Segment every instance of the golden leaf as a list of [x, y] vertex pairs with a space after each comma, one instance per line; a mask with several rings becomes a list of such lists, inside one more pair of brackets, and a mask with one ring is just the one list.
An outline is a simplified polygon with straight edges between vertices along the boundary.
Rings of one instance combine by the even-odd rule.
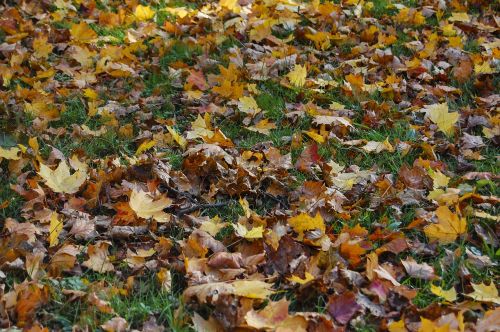
[[56, 246], [59, 242], [58, 238], [63, 228], [63, 221], [59, 220], [59, 216], [56, 212], [52, 212], [50, 220], [49, 229], [49, 246], [51, 247]]
[[170, 215], [162, 211], [171, 205], [171, 198], [163, 197], [157, 200], [155, 200], [147, 193], [141, 190], [137, 191], [133, 189], [130, 199], [129, 204], [132, 210], [136, 213], [138, 217], [146, 219], [153, 219], [159, 222], [168, 222], [170, 219]]
[[326, 229], [324, 221], [319, 212], [318, 212], [315, 217], [311, 217], [308, 213], [302, 213], [294, 217], [288, 218], [288, 222], [295, 232], [299, 234], [299, 239], [302, 239], [305, 231], [316, 230], [320, 230], [323, 234]]
[[156, 145], [156, 141], [154, 140], [147, 140], [140, 144], [136, 152], [135, 151], [135, 155], [139, 155], [148, 150], [152, 148]]
[[456, 214], [455, 214], [446, 206], [440, 206], [436, 211], [436, 215], [438, 219], [438, 223], [434, 224], [428, 225], [423, 229], [427, 237], [432, 241], [437, 240], [440, 244], [444, 244], [453, 243], [456, 239], [459, 236], [466, 233], [467, 226], [465, 218], [461, 218]]
[[298, 65], [296, 64], [293, 70], [287, 74], [288, 79], [289, 79], [291, 84], [297, 87], [303, 87], [305, 83], [307, 74], [307, 71], [305, 66]]
[[40, 164], [40, 171], [37, 173], [46, 181], [46, 185], [54, 191], [54, 192], [72, 194], [77, 192], [82, 184], [86, 181], [87, 174], [78, 169], [74, 174], [70, 174], [70, 170], [66, 161], [61, 161], [57, 168], [54, 171], [44, 164]]
[[70, 33], [72, 37], [75, 41], [85, 43], [89, 43], [93, 41], [93, 40], [97, 38], [97, 34], [86, 22], [82, 21], [81, 22], [77, 24], [73, 24], [70, 29]]
[[20, 158], [19, 154], [20, 150], [18, 147], [12, 147], [8, 149], [3, 149], [5, 148], [0, 147], [0, 158], [4, 158], [10, 160], [19, 160]]
[[448, 107], [447, 103], [428, 105], [422, 110], [426, 112], [427, 117], [438, 126], [439, 130], [443, 132], [448, 135], [453, 133], [454, 125], [458, 120], [460, 116], [458, 112], [454, 112], [450, 113]]
[[153, 10], [148, 6], [139, 5], [135, 8], [134, 15], [138, 21], [146, 21], [154, 17], [155, 15], [155, 11]]
[[438, 286], [431, 284], [430, 291], [434, 294], [440, 297], [441, 297], [447, 301], [451, 302], [456, 301], [457, 297], [457, 293], [455, 289], [453, 287], [448, 290], [445, 290]]
[[500, 300], [498, 292], [494, 282], [491, 282], [489, 286], [488, 286], [483, 283], [477, 284], [471, 283], [474, 290], [474, 292], [465, 295], [472, 298], [477, 301], [484, 302], [491, 302], [500, 305]]
[[181, 148], [185, 149], [187, 145], [187, 142], [185, 138], [179, 134], [176, 130], [169, 126], [167, 126], [167, 129], [172, 136], [175, 142], [177, 142], [180, 147], [181, 145]]

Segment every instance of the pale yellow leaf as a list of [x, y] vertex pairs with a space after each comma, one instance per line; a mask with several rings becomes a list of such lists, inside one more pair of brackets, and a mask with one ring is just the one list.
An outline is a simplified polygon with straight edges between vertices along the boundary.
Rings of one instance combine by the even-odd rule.
[[301, 65], [296, 64], [293, 70], [287, 74], [287, 76], [290, 81], [290, 83], [296, 87], [303, 87], [305, 83], [306, 79], [307, 73], [306, 67]]
[[153, 10], [148, 6], [139, 5], [135, 8], [134, 15], [138, 21], [146, 21], [154, 17], [155, 13], [155, 11]]
[[438, 223], [428, 225], [424, 228], [424, 232], [428, 238], [432, 241], [436, 240], [441, 244], [446, 244], [453, 243], [457, 237], [466, 233], [467, 228], [466, 219], [460, 217], [456, 214], [451, 211], [447, 206], [440, 206], [436, 211], [436, 215], [438, 219]]
[[46, 181], [46, 185], [50, 188], [55, 192], [72, 194], [77, 192], [82, 184], [85, 182], [87, 175], [86, 173], [79, 170], [72, 174], [70, 174], [70, 170], [66, 161], [61, 161], [57, 168], [54, 170], [43, 164], [40, 164], [40, 171], [37, 173]]
[[49, 229], [49, 246], [51, 247], [56, 246], [59, 242], [58, 238], [63, 228], [63, 221], [59, 219], [59, 215], [55, 212], [52, 212], [50, 220]]
[[19, 154], [20, 150], [18, 147], [12, 147], [8, 149], [3, 149], [5, 148], [0, 147], [0, 158], [4, 158], [10, 160], [19, 160], [20, 158]]
[[472, 298], [477, 301], [484, 302], [491, 302], [500, 305], [500, 300], [498, 292], [494, 282], [491, 282], [489, 286], [483, 283], [477, 284], [471, 283], [474, 290], [474, 292], [465, 295]]
[[447, 301], [450, 302], [456, 301], [457, 297], [457, 293], [455, 289], [453, 287], [448, 290], [445, 290], [438, 286], [431, 284], [430, 291], [434, 294], [440, 297], [441, 297]]
[[136, 213], [138, 217], [146, 219], [153, 219], [159, 222], [168, 222], [170, 219], [170, 215], [162, 211], [171, 205], [172, 201], [169, 197], [163, 197], [155, 201], [148, 193], [140, 190], [139, 191], [133, 190], [130, 199], [129, 204], [132, 210]]
[[458, 112], [449, 112], [448, 105], [447, 103], [428, 105], [422, 110], [426, 112], [427, 117], [434, 123], [438, 126], [439, 130], [443, 132], [448, 135], [453, 133], [454, 125], [458, 120], [460, 116]]

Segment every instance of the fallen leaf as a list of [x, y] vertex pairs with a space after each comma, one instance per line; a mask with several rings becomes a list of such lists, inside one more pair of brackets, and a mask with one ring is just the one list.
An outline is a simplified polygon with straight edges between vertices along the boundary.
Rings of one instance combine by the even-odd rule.
[[427, 105], [422, 111], [426, 112], [427, 117], [438, 126], [439, 130], [440, 130], [446, 134], [449, 135], [453, 133], [454, 127], [460, 116], [459, 112], [449, 112], [447, 103], [443, 103], [439, 104]]
[[301, 65], [296, 64], [293, 70], [287, 74], [287, 76], [290, 81], [290, 83], [296, 87], [303, 87], [305, 83], [306, 79], [307, 73], [306, 67]]
[[141, 190], [133, 190], [130, 199], [129, 204], [132, 210], [136, 213], [138, 217], [146, 219], [153, 219], [159, 222], [168, 222], [170, 219], [170, 215], [162, 211], [171, 205], [172, 200], [166, 197], [162, 197], [159, 199], [155, 200], [147, 193]]
[[454, 213], [446, 206], [441, 206], [436, 210], [436, 214], [438, 221], [437, 223], [425, 226], [424, 231], [429, 240], [433, 241], [437, 241], [441, 244], [453, 243], [457, 237], [462, 235], [466, 233], [467, 227], [466, 219], [461, 217]]
[[491, 302], [500, 305], [500, 298], [495, 283], [491, 281], [490, 285], [486, 285], [483, 283], [478, 284], [470, 283], [474, 290], [475, 291], [471, 293], [463, 294], [477, 301], [484, 302]]
[[72, 194], [77, 192], [81, 186], [86, 180], [87, 174], [79, 170], [76, 171], [72, 174], [70, 174], [70, 170], [66, 162], [67, 161], [61, 161], [58, 166], [55, 170], [50, 169], [49, 167], [41, 163], [40, 166], [40, 171], [37, 173], [46, 181], [46, 185], [54, 191], [54, 192]]

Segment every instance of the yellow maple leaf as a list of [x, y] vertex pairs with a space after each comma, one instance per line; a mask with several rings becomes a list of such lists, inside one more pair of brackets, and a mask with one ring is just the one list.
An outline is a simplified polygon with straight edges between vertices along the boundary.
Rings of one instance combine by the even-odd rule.
[[466, 233], [467, 226], [465, 218], [461, 218], [456, 214], [451, 211], [447, 206], [440, 206], [436, 211], [436, 215], [438, 219], [438, 223], [434, 224], [428, 225], [423, 229], [427, 237], [432, 241], [437, 240], [441, 244], [446, 244], [453, 243], [456, 239], [459, 236]]
[[139, 5], [135, 8], [134, 15], [138, 21], [146, 21], [154, 17], [155, 15], [155, 11], [153, 10], [148, 6]]
[[311, 130], [312, 131], [303, 131], [304, 133], [305, 134], [318, 143], [321, 144], [325, 142], [325, 137]]
[[226, 8], [237, 14], [238, 13], [241, 11], [241, 8], [239, 4], [238, 0], [220, 0], [219, 4], [220, 4], [221, 7]]
[[264, 231], [263, 226], [260, 226], [254, 227], [250, 230], [243, 225], [243, 224], [238, 223], [233, 225], [237, 235], [246, 239], [249, 240], [259, 239], [263, 237], [263, 233]]
[[82, 184], [85, 182], [87, 175], [84, 171], [78, 170], [74, 173], [70, 175], [70, 170], [68, 165], [65, 161], [61, 161], [57, 168], [53, 170], [47, 166], [41, 163], [40, 166], [40, 171], [37, 173], [46, 181], [46, 185], [50, 188], [55, 192], [72, 194], [77, 192]]
[[238, 108], [239, 110], [244, 113], [254, 116], [261, 111], [254, 97], [250, 96], [244, 96], [240, 98], [239, 97]]
[[34, 53], [35, 57], [40, 58], [47, 58], [52, 51], [53, 47], [53, 45], [52, 44], [48, 42], [48, 40], [47, 36], [42, 36], [33, 40], [33, 48], [35, 52]]
[[5, 148], [0, 147], [0, 159], [3, 158], [10, 160], [19, 160], [20, 158], [19, 154], [20, 150], [18, 147], [12, 147], [8, 149], [3, 149]]
[[477, 74], [490, 74], [494, 73], [494, 71], [491, 67], [488, 61], [485, 61], [481, 64], [475, 64], [474, 67], [474, 72]]
[[465, 12], [455, 12], [451, 14], [451, 15], [448, 19], [449, 22], [470, 22], [470, 19], [467, 13]]
[[200, 226], [199, 229], [208, 233], [213, 236], [216, 236], [219, 231], [226, 227], [229, 223], [225, 222], [221, 222], [221, 220], [219, 216], [215, 216], [207, 221], [202, 221]]
[[204, 116], [205, 117], [200, 117], [202, 116], [198, 115], [197, 119], [191, 123], [191, 126], [192, 130], [187, 132], [187, 134], [186, 138], [189, 139], [203, 138], [204, 137], [212, 138], [215, 134], [211, 127], [210, 119], [210, 115], [207, 111]]
[[97, 34], [86, 22], [82, 21], [81, 22], [77, 24], [73, 24], [70, 29], [70, 33], [72, 37], [75, 41], [85, 43], [89, 43], [93, 41], [93, 40], [97, 38]]
[[438, 286], [431, 284], [430, 291], [434, 294], [440, 297], [441, 297], [447, 301], [450, 302], [456, 301], [457, 297], [457, 293], [455, 289], [453, 287], [448, 290], [445, 290]]
[[271, 289], [272, 285], [260, 280], [239, 280], [235, 281], [231, 284], [234, 288], [233, 293], [238, 296], [241, 296], [249, 298], [258, 299], [264, 299], [270, 296], [273, 292]]
[[426, 112], [427, 117], [434, 123], [436, 124], [441, 131], [448, 135], [453, 133], [454, 125], [458, 120], [460, 116], [458, 112], [449, 112], [448, 105], [447, 103], [442, 103], [440, 104], [428, 105], [422, 110]]
[[288, 79], [289, 79], [291, 84], [297, 87], [303, 87], [305, 83], [307, 74], [307, 71], [305, 66], [299, 65], [296, 64], [293, 70], [287, 74]]
[[59, 220], [59, 216], [56, 212], [52, 212], [50, 220], [49, 229], [49, 246], [51, 247], [56, 246], [59, 242], [58, 238], [63, 228], [63, 221]]
[[169, 126], [167, 126], [167, 129], [172, 136], [175, 142], [176, 142], [184, 149], [186, 148], [187, 144], [187, 142], [185, 138], [179, 134], [176, 130]]
[[398, 321], [394, 321], [387, 325], [388, 328], [389, 332], [405, 332], [408, 330], [405, 328], [405, 324], [403, 319], [402, 319]]
[[445, 175], [439, 170], [433, 171], [435, 170], [429, 169], [428, 171], [429, 175], [433, 180], [433, 188], [436, 189], [442, 187], [447, 187], [450, 180], [450, 178]]
[[268, 135], [270, 134], [271, 129], [276, 129], [276, 124], [272, 122], [269, 121], [269, 119], [262, 119], [254, 126], [246, 127], [248, 130], [261, 133], [261, 134]]
[[299, 239], [302, 239], [305, 231], [316, 230], [316, 229], [321, 231], [321, 233], [324, 233], [326, 229], [324, 221], [319, 212], [318, 212], [315, 217], [311, 217], [308, 213], [302, 213], [296, 216], [289, 218], [288, 222], [295, 232], [299, 234]]
[[305, 284], [315, 279], [315, 278], [313, 275], [306, 271], [305, 273], [305, 277], [303, 279], [300, 277], [295, 275], [291, 275], [293, 276], [287, 278], [289, 281], [300, 284], [301, 285]]
[[170, 219], [170, 215], [162, 211], [171, 205], [172, 201], [169, 197], [163, 197], [157, 200], [155, 200], [147, 193], [141, 190], [137, 191], [133, 189], [130, 199], [129, 204], [131, 209], [136, 213], [138, 217], [146, 219], [153, 219], [159, 222], [168, 222]]
[[472, 298], [477, 301], [484, 302], [491, 302], [500, 305], [500, 299], [497, 288], [496, 289], [495, 283], [491, 282], [489, 286], [488, 286], [483, 283], [477, 284], [471, 283], [474, 290], [474, 292], [465, 295]]
[[152, 148], [156, 145], [156, 141], [154, 140], [147, 140], [140, 144], [135, 154], [135, 155], [139, 155], [148, 150]]

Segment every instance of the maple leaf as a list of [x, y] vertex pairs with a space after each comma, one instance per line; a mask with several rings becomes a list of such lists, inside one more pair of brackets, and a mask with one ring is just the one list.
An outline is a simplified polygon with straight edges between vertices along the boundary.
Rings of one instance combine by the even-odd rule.
[[474, 290], [474, 292], [466, 294], [465, 295], [472, 298], [477, 301], [484, 302], [491, 302], [500, 305], [500, 298], [495, 283], [491, 281], [490, 285], [486, 285], [483, 283], [478, 284], [470, 283]]
[[251, 240], [258, 239], [263, 237], [263, 230], [264, 232], [263, 226], [256, 226], [254, 227], [250, 230], [246, 228], [243, 224], [238, 223], [233, 225], [237, 235], [246, 239]]
[[75, 41], [85, 43], [89, 43], [93, 41], [97, 38], [97, 34], [86, 22], [82, 21], [81, 22], [77, 24], [73, 24], [70, 29], [70, 32], [72, 37]]
[[467, 229], [467, 224], [465, 218], [462, 218], [455, 214], [446, 206], [440, 206], [436, 211], [436, 215], [438, 219], [438, 223], [434, 224], [428, 225], [423, 229], [427, 237], [432, 241], [437, 240], [441, 244], [446, 244], [454, 242], [458, 236], [465, 234]]
[[172, 200], [166, 197], [163, 197], [157, 200], [155, 200], [147, 193], [141, 190], [137, 191], [133, 189], [130, 199], [129, 204], [132, 210], [136, 213], [138, 217], [146, 219], [153, 219], [159, 222], [168, 222], [170, 219], [170, 215], [162, 211], [171, 205]]
[[167, 126], [167, 129], [172, 136], [175, 142], [181, 146], [181, 148], [185, 149], [187, 145], [187, 142], [185, 138], [179, 134], [176, 130], [169, 126]]
[[54, 192], [71, 194], [76, 193], [84, 182], [86, 181], [87, 175], [86, 173], [79, 170], [72, 174], [70, 174], [70, 170], [66, 161], [61, 161], [58, 166], [55, 170], [50, 169], [49, 167], [41, 163], [40, 166], [40, 171], [37, 173], [46, 181], [46, 185], [54, 191]]
[[49, 246], [52, 247], [58, 245], [59, 241], [58, 238], [63, 228], [63, 220], [59, 219], [59, 215], [55, 212], [52, 212], [50, 220], [49, 229]]
[[311, 217], [308, 213], [302, 213], [296, 216], [292, 217], [288, 219], [288, 224], [292, 227], [295, 232], [299, 234], [299, 239], [302, 239], [305, 231], [318, 230], [322, 233], [324, 233], [326, 229], [324, 221], [319, 212], [317, 212], [315, 217]]
[[210, 120], [210, 114], [206, 112], [203, 118], [199, 115], [198, 115], [196, 120], [191, 123], [191, 126], [192, 130], [187, 132], [186, 138], [189, 139], [203, 138], [204, 137], [212, 138], [215, 134], [211, 127]]
[[17, 147], [12, 147], [8, 149], [5, 149], [0, 146], [0, 161], [2, 157], [3, 158], [10, 160], [19, 160], [20, 158], [19, 153], [21, 150]]
[[447, 301], [452, 302], [456, 301], [457, 297], [457, 293], [454, 287], [450, 288], [449, 290], [445, 290], [438, 286], [431, 284], [430, 291], [434, 294], [440, 297], [441, 297]]
[[448, 112], [448, 103], [442, 103], [440, 104], [427, 105], [422, 111], [426, 112], [426, 116], [433, 122], [437, 125], [440, 130], [446, 134], [449, 135], [453, 133], [454, 125], [458, 120], [461, 115], [457, 112]]
[[111, 243], [104, 241], [100, 241], [95, 244], [88, 247], [87, 252], [89, 259], [81, 264], [88, 268], [97, 272], [102, 273], [114, 271], [114, 267], [110, 261], [108, 256], [109, 254], [108, 249]]
[[276, 129], [277, 127], [275, 123], [269, 121], [269, 119], [262, 119], [254, 126], [250, 126], [245, 128], [251, 131], [258, 132], [265, 135], [269, 135], [270, 134], [272, 129]]
[[296, 64], [293, 70], [287, 74], [288, 79], [289, 79], [291, 84], [297, 87], [303, 87], [305, 83], [306, 79], [307, 73], [306, 67]]
[[134, 15], [138, 21], [146, 21], [154, 17], [155, 16], [155, 12], [156, 11], [152, 10], [149, 6], [137, 5], [134, 11]]
[[147, 140], [140, 144], [135, 153], [135, 155], [139, 155], [155, 146], [157, 142], [154, 140]]
[[241, 296], [249, 298], [258, 299], [265, 299], [272, 295], [273, 293], [272, 289], [272, 285], [260, 280], [238, 280], [231, 283], [234, 288], [233, 293], [238, 296]]
[[255, 99], [251, 96], [244, 96], [240, 98], [239, 97], [238, 108], [241, 112], [246, 113], [252, 116], [254, 116], [261, 111]]

